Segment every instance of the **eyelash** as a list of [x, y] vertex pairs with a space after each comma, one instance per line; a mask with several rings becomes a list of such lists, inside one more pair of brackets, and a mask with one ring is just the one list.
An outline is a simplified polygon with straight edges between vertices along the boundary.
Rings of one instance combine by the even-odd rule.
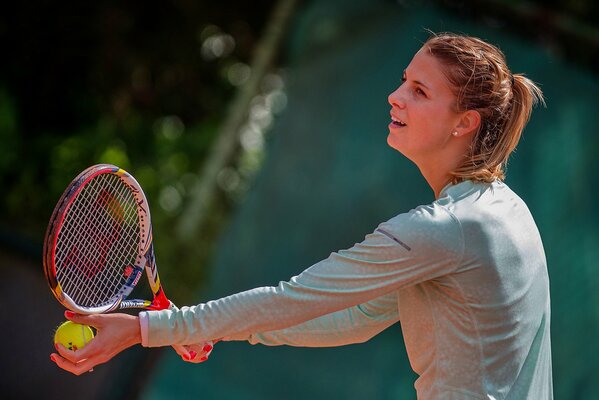
[[[421, 89], [420, 88], [416, 88], [415, 91], [416, 93], [425, 97], [426, 97], [426, 93]], [[401, 82], [402, 80], [402, 84], [406, 82], [406, 78], [404, 77], [402, 77]]]

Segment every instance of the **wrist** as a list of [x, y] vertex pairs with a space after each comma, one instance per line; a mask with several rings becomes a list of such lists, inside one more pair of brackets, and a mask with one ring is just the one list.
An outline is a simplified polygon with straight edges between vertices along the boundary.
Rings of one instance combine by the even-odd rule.
[[127, 341], [130, 346], [133, 346], [141, 343], [142, 339], [141, 338], [141, 331], [140, 327], [139, 318], [135, 316], [128, 315], [127, 320], [127, 330], [128, 334], [127, 337]]

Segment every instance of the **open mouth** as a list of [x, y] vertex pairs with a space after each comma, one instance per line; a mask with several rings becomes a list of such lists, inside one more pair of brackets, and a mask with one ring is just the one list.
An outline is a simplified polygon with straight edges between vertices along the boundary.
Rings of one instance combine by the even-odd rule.
[[392, 123], [392, 124], [399, 127], [403, 127], [406, 126], [406, 123], [401, 120], [396, 118], [392, 116], [391, 115]]

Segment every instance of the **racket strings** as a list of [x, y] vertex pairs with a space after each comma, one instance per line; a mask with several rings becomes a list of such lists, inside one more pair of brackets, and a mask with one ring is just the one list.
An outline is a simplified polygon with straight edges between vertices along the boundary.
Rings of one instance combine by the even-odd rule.
[[77, 304], [84, 307], [96, 307], [107, 303], [117, 295], [127, 280], [127, 267], [134, 264], [140, 250], [140, 233], [136, 199], [127, 184], [114, 174], [101, 174], [92, 179], [81, 190], [67, 211], [57, 238], [55, 261], [57, 276], [63, 290]]
[[[103, 271], [98, 255], [102, 258], [106, 258], [107, 248], [105, 242], [106, 232], [97, 228], [102, 226], [101, 214], [96, 203], [88, 201], [94, 198], [92, 184], [86, 189], [89, 193], [82, 193], [77, 201], [72, 204], [69, 216], [65, 219], [60, 238], [65, 242], [62, 247], [58, 242], [58, 247], [64, 249], [66, 255], [64, 259], [63, 268], [58, 267], [57, 274], [59, 270], [65, 273], [58, 276], [63, 286], [63, 290], [72, 296], [77, 303], [82, 303], [81, 293], [74, 290], [87, 280], [94, 277]], [[95, 231], [97, 235], [74, 235], [76, 227], [84, 228], [86, 233]], [[94, 247], [98, 253], [91, 253], [84, 251]], [[112, 221], [107, 227], [115, 229], [115, 221]], [[79, 212], [81, 210], [87, 210], [86, 214]], [[79, 220], [73, 217], [80, 214]], [[62, 260], [57, 255], [57, 261]]]
[[[119, 254], [109, 254], [110, 250], [125, 250], [127, 248], [117, 246], [113, 249], [109, 246], [112, 242], [119, 239], [122, 228], [122, 217], [118, 216], [122, 214], [109, 208], [103, 212], [106, 206], [115, 207], [116, 199], [109, 203], [105, 200], [108, 195], [104, 189], [95, 197], [95, 201], [84, 221], [88, 232], [95, 232], [97, 235], [88, 235], [82, 245], [86, 248], [95, 250], [91, 255], [95, 258], [90, 260], [89, 256], [81, 263], [76, 264], [78, 273], [71, 275], [77, 279], [77, 284], [83, 288], [80, 284], [92, 285], [92, 290], [81, 290], [74, 299], [80, 305], [91, 305], [109, 299], [115, 294], [115, 290], [122, 286], [118, 268], [106, 268], [106, 265], [116, 265], [113, 261], [120, 259]], [[121, 240], [121, 244], [126, 243]]]

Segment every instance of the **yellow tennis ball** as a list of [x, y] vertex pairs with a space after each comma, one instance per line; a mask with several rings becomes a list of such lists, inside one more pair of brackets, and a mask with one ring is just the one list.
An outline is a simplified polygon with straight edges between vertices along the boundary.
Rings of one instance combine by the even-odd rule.
[[70, 321], [66, 321], [59, 326], [56, 331], [54, 337], [54, 343], [60, 343], [69, 350], [73, 350], [75, 351], [82, 348], [93, 339], [94, 335], [93, 331], [89, 326], [75, 323]]

